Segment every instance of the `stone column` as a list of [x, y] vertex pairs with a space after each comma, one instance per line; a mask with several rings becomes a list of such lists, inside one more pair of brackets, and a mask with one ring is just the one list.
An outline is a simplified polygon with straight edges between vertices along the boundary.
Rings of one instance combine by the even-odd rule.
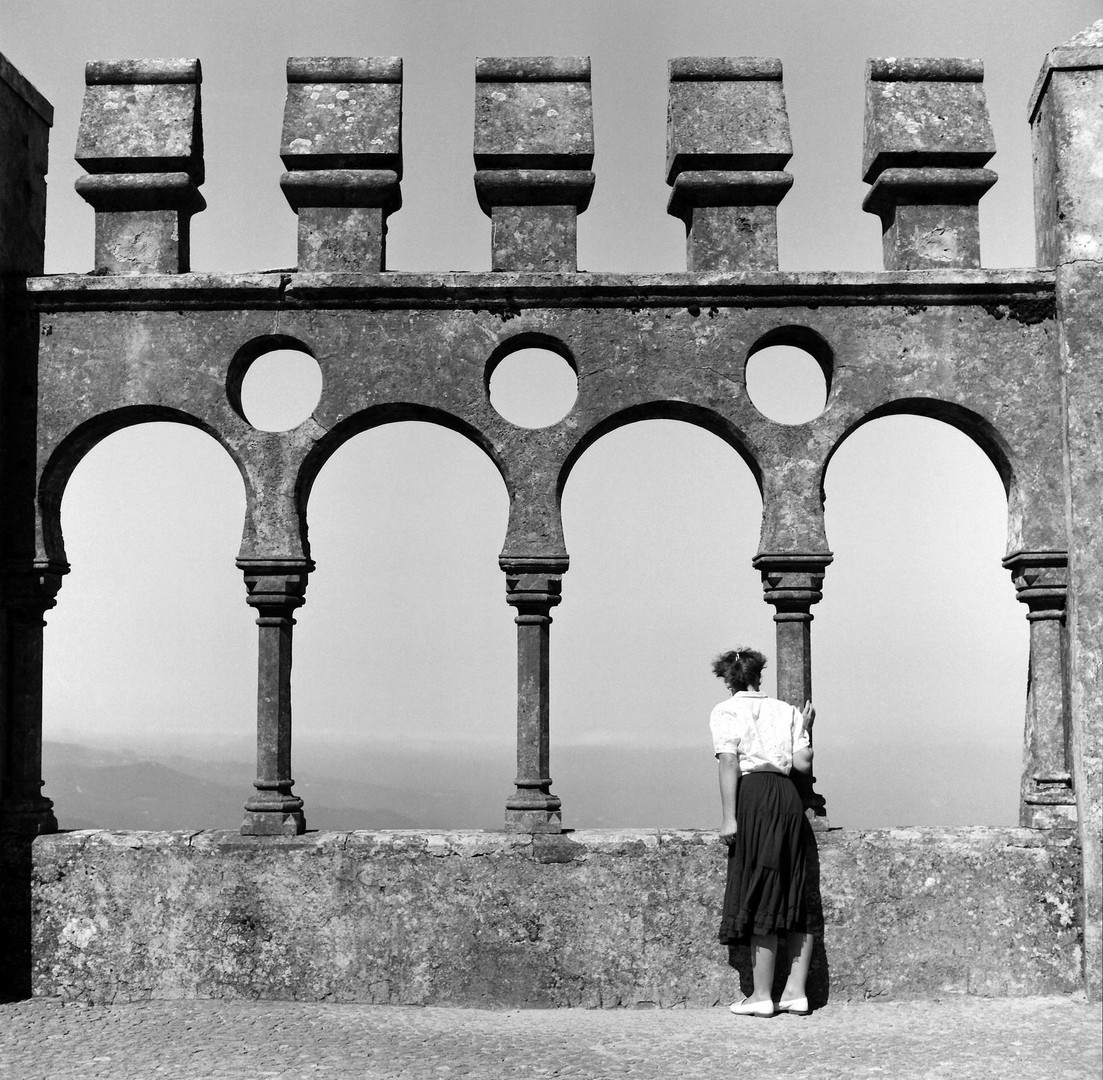
[[245, 802], [245, 816], [241, 831], [245, 835], [296, 835], [305, 832], [303, 801], [292, 793], [291, 760], [292, 713], [291, 688], [293, 612], [303, 604], [308, 575], [313, 568], [312, 561], [299, 559], [273, 560], [238, 559], [248, 590], [248, 604], [257, 610], [258, 655], [257, 766], [256, 793]]
[[982, 84], [983, 64], [978, 60], [943, 58], [905, 58], [868, 60], [866, 75], [865, 143], [863, 160], [864, 180], [872, 185], [862, 209], [882, 219], [885, 270], [980, 267], [978, 202], [997, 178], [995, 173], [983, 167], [996, 153]]
[[1, 831], [31, 834], [54, 832], [58, 829], [51, 800], [42, 794], [42, 686], [44, 613], [53, 607], [65, 567], [44, 566], [24, 569], [8, 568], [3, 574], [3, 605], [0, 617], [0, 683], [5, 722], [0, 734], [0, 827]]
[[1048, 53], [1030, 102], [1035, 168], [1035, 213], [1039, 264], [1055, 267], [1058, 364], [1061, 372], [1065, 514], [1068, 530], [1067, 664], [1068, 668], [1071, 767], [1083, 861], [1084, 984], [1091, 1000], [1103, 998], [1103, 609], [1103, 516], [1098, 512], [1103, 495], [1103, 358], [1103, 207], [1099, 179], [1103, 171], [1103, 24], [1102, 20]]
[[476, 194], [481, 208], [492, 220], [492, 270], [574, 272], [577, 268], [577, 216], [587, 208], [595, 180], [591, 171], [594, 149], [589, 57], [478, 58], [477, 62], [474, 153]]
[[777, 206], [793, 183], [793, 177], [782, 170], [793, 154], [779, 60], [767, 58], [680, 57], [670, 60], [667, 147], [667, 183], [672, 186], [667, 211], [685, 222], [687, 233], [687, 266], [690, 271], [778, 270]]
[[402, 87], [402, 58], [393, 57], [359, 58], [291, 57], [287, 63], [288, 90], [284, 113], [281, 156], [288, 171], [280, 178], [281, 189], [298, 216], [298, 267], [299, 271], [376, 272], [386, 270], [386, 220], [400, 206]]
[[23, 304], [24, 277], [43, 273], [48, 143], [54, 110], [36, 89], [0, 54], [0, 372], [0, 688], [0, 832], [8, 834], [0, 848], [25, 854], [25, 875], [16, 880], [0, 880], [0, 977], [11, 980], [11, 958], [16, 953], [29, 975], [30, 923], [29, 850], [11, 834], [29, 836], [57, 830], [51, 801], [42, 794], [42, 674], [44, 613], [52, 607], [66, 566], [34, 562], [36, 413], [33, 390], [37, 383], [39, 320]]
[[[812, 621], [811, 606], [822, 599], [821, 587], [826, 568], [832, 560], [831, 554], [760, 553], [753, 558], [753, 566], [761, 572], [766, 602], [775, 608], [777, 668], [777, 697], [800, 709], [812, 696], [812, 677], [810, 625]], [[826, 800], [812, 788], [816, 778], [794, 773], [793, 778], [800, 792], [806, 813], [815, 827], [827, 829]]]
[[560, 833], [561, 829], [561, 800], [551, 793], [549, 729], [549, 668], [551, 609], [560, 603], [561, 578], [567, 567], [565, 560], [533, 560], [502, 562], [507, 582], [507, 602], [517, 610], [515, 621], [518, 627], [517, 706], [517, 772], [515, 790], [506, 803], [505, 827], [507, 831], [527, 833]]
[[95, 270], [112, 274], [187, 272], [190, 268], [190, 218], [206, 206], [198, 190], [204, 179], [200, 101], [201, 68], [197, 59], [94, 61], [86, 66], [86, 88], [78, 135], [76, 159], [90, 175], [77, 179], [76, 190], [96, 211]]
[[1069, 761], [1065, 615], [1067, 588], [1067, 554], [1063, 552], [1017, 552], [1003, 561], [1012, 574], [1019, 600], [1027, 605], [1030, 630], [1030, 650], [1024, 738], [1024, 761], [1021, 792], [1020, 825], [1033, 828], [1074, 827], [1076, 812]]

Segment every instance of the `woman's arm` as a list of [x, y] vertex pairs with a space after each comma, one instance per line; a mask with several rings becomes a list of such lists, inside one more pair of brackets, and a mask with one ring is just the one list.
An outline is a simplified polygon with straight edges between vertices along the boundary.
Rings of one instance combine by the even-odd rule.
[[721, 798], [722, 822], [720, 829], [720, 839], [729, 844], [734, 842], [737, 827], [735, 813], [739, 779], [738, 756], [732, 753], [719, 753], [718, 757], [719, 763], [719, 781]]
[[811, 735], [816, 713], [814, 707], [809, 699], [805, 704], [800, 713], [801, 728], [797, 740], [798, 744], [794, 752], [792, 764], [792, 769], [803, 774], [811, 774], [812, 770], [813, 752], [811, 745]]

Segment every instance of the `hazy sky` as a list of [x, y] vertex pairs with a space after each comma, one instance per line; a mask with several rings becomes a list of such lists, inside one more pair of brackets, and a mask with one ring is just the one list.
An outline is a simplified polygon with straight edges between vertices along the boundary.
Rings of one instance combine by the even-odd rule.
[[[53, 102], [47, 271], [91, 269], [93, 212], [73, 191], [75, 142], [86, 59], [197, 55], [202, 61], [207, 210], [193, 221], [193, 268], [234, 272], [295, 264], [295, 220], [277, 185], [287, 55], [396, 55], [404, 57], [404, 207], [389, 220], [388, 263], [392, 270], [489, 269], [489, 221], [477, 208], [472, 180], [473, 66], [476, 55], [588, 55], [592, 57], [597, 187], [579, 226], [579, 266], [585, 270], [684, 271], [684, 227], [664, 212], [666, 59], [679, 54], [780, 56], [794, 144], [794, 186], [778, 211], [781, 269], [881, 269], [880, 222], [860, 210], [864, 63], [869, 56], [958, 55], [983, 58], [1000, 181], [980, 204], [985, 266], [1034, 264], [1027, 100], [1045, 52], [1100, 16], [1098, 2], [758, 2], [511, 3], [5, 2], [0, 17], [0, 50]], [[1027, 641], [1027, 619], [1004, 569], [1006, 502], [994, 468], [963, 435], [937, 422], [901, 416], [868, 424], [842, 445], [827, 474], [827, 534], [835, 555], [812, 626], [819, 784], [834, 824], [1012, 823], [1016, 816]], [[356, 437], [323, 470], [309, 503], [312, 552], [318, 564], [295, 635], [295, 768], [319, 766], [335, 749], [371, 776], [373, 745], [409, 743], [459, 786], [465, 753], [502, 760], [501, 786], [485, 794], [489, 808], [502, 806], [513, 775], [515, 629], [496, 560], [506, 525], [507, 495], [491, 462], [457, 434], [425, 425], [394, 425]], [[716, 436], [675, 422], [645, 422], [599, 440], [574, 469], [563, 500], [570, 565], [552, 632], [552, 774], [570, 826], [579, 780], [556, 766], [556, 747], [588, 745], [607, 764], [606, 819], [640, 779], [620, 767], [624, 746], [701, 747], [701, 774], [651, 783], [656, 807], [678, 807], [673, 825], [714, 826], [717, 800], [706, 718], [723, 689], [708, 671], [712, 655], [734, 643], [756, 644], [773, 657], [773, 625], [750, 561], [757, 547], [760, 499], [748, 469]], [[71, 573], [47, 622], [46, 739], [125, 740], [150, 752], [249, 757], [255, 713], [255, 629], [235, 561], [245, 500], [238, 472], [214, 441], [192, 429], [156, 424], [112, 435], [77, 468], [62, 508]], [[792, 394], [796, 375], [765, 372], [762, 392]], [[796, 402], [806, 408], [823, 390], [815, 384]]]

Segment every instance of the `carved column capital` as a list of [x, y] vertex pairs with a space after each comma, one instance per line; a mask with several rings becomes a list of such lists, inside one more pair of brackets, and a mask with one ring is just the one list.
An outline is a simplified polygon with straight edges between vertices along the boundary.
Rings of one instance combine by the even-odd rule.
[[810, 617], [810, 606], [822, 599], [822, 586], [826, 568], [834, 560], [830, 552], [809, 554], [795, 553], [765, 553], [756, 554], [751, 564], [761, 572], [765, 601], [776, 608], [775, 620], [780, 621], [789, 618]]
[[568, 564], [567, 559], [510, 559], [502, 558], [499, 563], [506, 575], [507, 603], [517, 609], [516, 622], [551, 621], [550, 609], [561, 602], [562, 574], [566, 572]]
[[14, 614], [41, 618], [56, 605], [56, 596], [60, 589], [63, 576], [69, 573], [70, 568], [67, 563], [57, 563], [45, 561], [19, 562], [12, 560], [0, 566], [0, 600], [5, 608]]
[[1005, 557], [1002, 564], [1010, 571], [1017, 593], [1017, 599], [1028, 606], [1028, 620], [1064, 619], [1068, 587], [1068, 557], [1066, 551], [1019, 551]]
[[236, 565], [242, 570], [248, 594], [247, 603], [263, 614], [269, 609], [273, 608], [289, 613], [305, 603], [305, 592], [309, 576], [315, 567], [312, 560], [296, 559], [281, 560], [239, 559]]

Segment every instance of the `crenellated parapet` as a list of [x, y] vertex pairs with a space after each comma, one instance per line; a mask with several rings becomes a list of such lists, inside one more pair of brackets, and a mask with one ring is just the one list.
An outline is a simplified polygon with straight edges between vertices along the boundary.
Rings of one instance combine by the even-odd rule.
[[667, 211], [685, 222], [687, 234], [687, 268], [691, 271], [774, 270], [778, 265], [776, 208], [793, 183], [792, 175], [782, 170], [793, 154], [782, 82], [781, 60], [752, 57], [684, 57], [670, 60], [667, 130], [667, 182], [672, 188]]
[[977, 60], [936, 58], [870, 59], [866, 73], [866, 104], [863, 179], [872, 185], [862, 207], [882, 220], [885, 270], [980, 266], [978, 199], [996, 182], [996, 174], [984, 166], [996, 152], [983, 87], [983, 64]]
[[298, 216], [298, 268], [302, 271], [380, 271], [386, 268], [386, 218], [401, 206], [400, 183], [402, 171], [402, 60], [398, 58], [295, 58], [287, 61], [287, 90], [280, 155], [287, 170], [279, 181], [284, 194]]
[[203, 145], [200, 96], [201, 68], [198, 59], [91, 61], [86, 68], [86, 86], [75, 157], [89, 175], [77, 179], [76, 190], [96, 211], [95, 268], [104, 273], [176, 273], [190, 270], [190, 218], [206, 206], [199, 189], [204, 179]]
[[475, 187], [481, 209], [492, 219], [492, 270], [574, 271], [577, 266], [577, 216], [588, 207], [595, 180], [592, 167], [594, 146], [589, 57], [484, 57], [477, 60], [474, 145]]
[[[868, 61], [863, 178], [872, 185], [862, 207], [881, 218], [886, 270], [980, 267], [978, 200], [997, 178], [985, 165], [996, 152], [983, 91], [983, 65], [977, 60], [915, 58]], [[680, 57], [669, 61], [666, 178], [671, 190], [666, 210], [685, 223], [689, 272], [768, 272], [778, 268], [777, 207], [795, 180], [785, 168], [793, 153], [780, 60], [754, 57]], [[90, 174], [77, 182], [77, 190], [97, 210], [96, 270], [102, 273], [175, 273], [189, 270], [189, 221], [204, 206], [200, 68], [198, 60], [93, 61], [89, 66], [76, 158]], [[394, 57], [291, 57], [287, 62], [287, 89], [280, 154], [286, 169], [279, 184], [298, 219], [298, 270], [331, 272], [385, 271], [387, 218], [402, 205], [402, 60]], [[590, 60], [586, 57], [482, 57], [475, 68], [474, 186], [479, 205], [491, 220], [491, 264], [494, 271], [574, 272], [577, 268], [577, 219], [594, 191], [594, 134]]]

